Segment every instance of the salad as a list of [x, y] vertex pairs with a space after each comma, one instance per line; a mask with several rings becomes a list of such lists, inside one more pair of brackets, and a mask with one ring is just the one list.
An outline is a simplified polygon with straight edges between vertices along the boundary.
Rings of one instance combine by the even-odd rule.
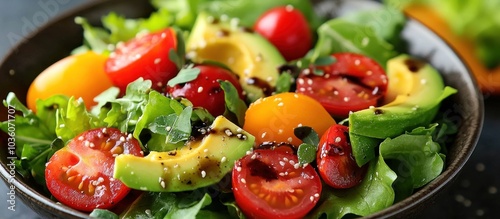
[[[130, 19], [112, 12], [102, 18], [102, 26], [92, 26], [84, 17], [76, 17], [75, 22], [83, 27], [84, 43], [69, 55], [46, 69], [32, 82], [24, 104], [13, 92], [5, 98], [4, 105], [18, 111], [14, 121], [16, 128], [16, 170], [56, 201], [96, 218], [336, 218], [370, 215], [402, 200], [437, 177], [445, 167], [447, 139], [456, 132], [456, 126], [439, 114], [440, 103], [457, 91], [444, 84], [439, 72], [427, 63], [405, 53], [405, 42], [398, 36], [406, 21], [397, 8], [382, 7], [332, 18], [321, 16], [314, 12], [312, 2], [291, 0], [267, 1], [182, 1], [152, 0], [156, 10], [147, 18]], [[9, 123], [4, 121], [0, 128], [8, 134]]]

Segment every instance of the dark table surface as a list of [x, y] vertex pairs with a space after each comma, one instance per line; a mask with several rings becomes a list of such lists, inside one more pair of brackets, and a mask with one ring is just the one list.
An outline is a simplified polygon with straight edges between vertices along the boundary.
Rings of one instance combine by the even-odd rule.
[[[421, 218], [500, 218], [500, 166], [500, 97], [485, 94], [485, 119], [481, 137], [474, 153], [451, 188], [440, 197], [433, 206], [422, 212]], [[88, 0], [0, 0], [0, 58], [6, 55], [9, 49], [13, 48], [20, 39], [30, 33], [58, 15], [88, 2]], [[0, 218], [32, 219], [41, 218], [21, 202], [16, 202], [15, 212], [7, 209], [8, 203], [2, 200], [8, 200], [6, 183], [1, 182], [0, 186]]]

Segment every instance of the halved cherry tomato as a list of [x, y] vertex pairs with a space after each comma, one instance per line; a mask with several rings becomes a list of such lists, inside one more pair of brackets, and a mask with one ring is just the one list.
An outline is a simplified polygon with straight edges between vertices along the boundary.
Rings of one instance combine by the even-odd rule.
[[280, 52], [287, 61], [295, 60], [302, 57], [311, 49], [313, 36], [307, 20], [301, 12], [291, 6], [280, 6], [269, 10], [259, 17], [254, 26], [254, 30], [269, 40]]
[[290, 93], [282, 93], [259, 99], [251, 104], [245, 114], [245, 121], [243, 129], [255, 136], [257, 145], [266, 144], [280, 145], [285, 144], [290, 144], [297, 147], [303, 142], [294, 135], [294, 128], [302, 126], [308, 126], [312, 128], [321, 135], [332, 125], [336, 123], [334, 119], [327, 112], [320, 103], [307, 95], [288, 92]]
[[301, 218], [307, 214], [315, 205], [318, 201], [321, 193], [322, 187], [321, 181], [315, 170], [309, 165], [304, 167], [299, 165], [297, 156], [283, 151], [259, 149], [237, 161], [232, 172], [232, 179], [233, 191], [237, 205], [241, 208], [242, 212], [249, 218], [257, 218], [262, 219], [266, 218], [283, 219]]
[[54, 95], [59, 94], [70, 96], [75, 96], [75, 98], [83, 98], [85, 105], [89, 108], [97, 103], [93, 101], [93, 98], [112, 86], [112, 83], [109, 79], [104, 70], [104, 66], [107, 56], [102, 55], [92, 52], [78, 54], [69, 56], [64, 58], [50, 66], [37, 76], [30, 86], [27, 95], [27, 105], [31, 110], [36, 111], [36, 101], [39, 99], [46, 99]]
[[137, 140], [115, 128], [100, 128], [87, 131], [77, 136], [66, 146], [58, 151], [52, 156], [47, 164], [45, 172], [45, 177], [47, 186], [52, 195], [59, 201], [64, 204], [75, 209], [83, 211], [91, 211], [96, 208], [106, 209], [113, 206], [126, 196], [130, 189], [120, 181], [113, 178], [114, 160], [116, 155], [123, 154], [132, 154], [136, 156], [143, 156], [139, 143]]
[[318, 170], [321, 177], [325, 183], [334, 188], [350, 188], [360, 183], [363, 179], [367, 170], [367, 165], [360, 167], [356, 163], [352, 153], [352, 149], [349, 142], [348, 131], [348, 127], [341, 125], [332, 125], [322, 136], [320, 140], [316, 161]]
[[228, 81], [233, 84], [238, 91], [240, 98], [244, 100], [243, 90], [236, 75], [227, 69], [213, 65], [205, 65], [196, 65], [194, 68], [200, 69], [200, 73], [197, 78], [189, 82], [172, 86], [174, 87], [167, 86], [166, 91], [169, 95], [175, 98], [178, 97], [184, 97], [191, 101], [194, 107], [202, 107], [206, 109], [214, 116], [222, 115], [225, 111], [225, 94], [217, 80]]
[[153, 84], [153, 89], [160, 91], [173, 76], [174, 78], [178, 71], [176, 64], [170, 60], [169, 53], [171, 49], [176, 50], [177, 46], [177, 40], [175, 30], [171, 28], [157, 32], [150, 33], [130, 40], [121, 45], [118, 45], [115, 51], [111, 53], [109, 58], [106, 62], [105, 69], [108, 75], [115, 86], [119, 87], [122, 93], [124, 93], [128, 84], [141, 77], [147, 80], [151, 80]]
[[336, 117], [346, 118], [351, 110], [353, 112], [371, 107], [372, 106], [377, 106], [378, 102], [382, 99], [386, 92], [388, 84], [388, 80], [384, 70], [377, 62], [370, 58], [363, 55], [351, 53], [337, 53], [332, 55], [336, 60], [333, 64], [326, 66], [316, 66], [315, 68], [324, 71], [323, 75], [319, 76], [312, 73], [313, 69], [306, 69], [302, 72], [297, 80], [297, 92], [305, 94], [312, 97], [320, 102], [328, 112]]

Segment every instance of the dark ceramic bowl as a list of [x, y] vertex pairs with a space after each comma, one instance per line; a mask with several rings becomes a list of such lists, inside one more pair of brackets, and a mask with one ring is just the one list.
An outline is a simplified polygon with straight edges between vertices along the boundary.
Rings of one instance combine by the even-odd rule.
[[[457, 136], [449, 147], [447, 158], [446, 168], [440, 176], [408, 198], [386, 209], [369, 216], [369, 218], [392, 217], [407, 217], [416, 215], [420, 211], [430, 205], [434, 199], [452, 183], [472, 153], [478, 140], [483, 121], [483, 106], [482, 97], [468, 68], [447, 44], [435, 34], [418, 22], [410, 20], [404, 29], [403, 36], [409, 43], [409, 53], [414, 56], [426, 59], [441, 72], [447, 84], [459, 90], [458, 94], [451, 97], [443, 106], [443, 110], [451, 119], [459, 124], [459, 130]], [[146, 0], [106, 0], [93, 2], [83, 7], [62, 16], [37, 31], [8, 54], [0, 66], [0, 99], [5, 98], [8, 92], [13, 91], [21, 98], [25, 97], [28, 87], [37, 74], [56, 61], [68, 55], [71, 50], [82, 44], [82, 31], [80, 27], [74, 24], [74, 16], [82, 16], [88, 18], [91, 23], [98, 24], [101, 17], [112, 10], [130, 17], [146, 17], [153, 10]], [[44, 217], [55, 218], [87, 218], [87, 215], [55, 202], [45, 195], [31, 182], [24, 181], [20, 175], [11, 176], [7, 165], [7, 137], [3, 132], [0, 136], [2, 146], [0, 150], [0, 173], [7, 185], [15, 187], [16, 194], [25, 204]], [[367, 2], [350, 1], [342, 8], [346, 10], [356, 10], [361, 6], [365, 7]], [[7, 118], [7, 111], [6, 107], [0, 107], [0, 118]]]

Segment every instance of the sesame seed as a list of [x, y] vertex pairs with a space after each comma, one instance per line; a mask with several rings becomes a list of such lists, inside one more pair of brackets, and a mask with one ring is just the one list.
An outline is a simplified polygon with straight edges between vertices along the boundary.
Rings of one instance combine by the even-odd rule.
[[206, 171], [202, 170], [201, 173], [202, 178], [205, 178], [206, 176]]
[[291, 138], [290, 136], [287, 140], [288, 142], [292, 142], [293, 140], [292, 136]]
[[65, 124], [60, 124], [59, 126], [60, 128], [64, 128], [65, 126]]
[[133, 138], [132, 134], [128, 134], [127, 136], [127, 140], [131, 140]]
[[166, 126], [165, 129], [166, 131], [170, 131], [171, 130], [171, 126]]
[[278, 174], [281, 176], [285, 176], [286, 175], [282, 172]]
[[298, 80], [297, 78], [297, 83], [301, 85], [304, 84], [304, 79], [300, 78]]
[[246, 155], [249, 155], [253, 153], [250, 149], [249, 151], [246, 151]]
[[299, 95], [295, 93], [293, 96], [295, 97], [293, 98], [299, 98]]
[[273, 77], [268, 77], [266, 78], [267, 82], [271, 82], [273, 79]]
[[260, 53], [256, 56], [255, 61], [259, 62], [263, 60], [262, 53], [261, 55]]
[[301, 166], [299, 165], [301, 164], [297, 163], [295, 164], [294, 165], [294, 169], [297, 169]]
[[283, 161], [279, 161], [279, 163], [281, 166], [285, 166], [286, 163]]
[[102, 133], [106, 134], [107, 130], [108, 129], [104, 128], [102, 129]]
[[336, 137], [335, 139], [335, 143], [339, 143], [341, 140], [341, 138], [340, 137]]
[[225, 156], [221, 158], [221, 163], [225, 162], [227, 159]]
[[244, 130], [242, 128], [238, 128], [236, 131], [236, 132], [240, 133]]
[[252, 160], [256, 159], [257, 154], [254, 153], [251, 157]]
[[345, 97], [343, 98], [344, 102], [347, 102], [351, 99], [349, 97]]
[[204, 152], [207, 153], [208, 151], [208, 149], [204, 149]]
[[199, 86], [201, 87], [198, 87], [197, 92], [199, 93], [203, 92], [203, 87]]
[[286, 163], [288, 160], [288, 158], [284, 157], [283, 159]]
[[302, 127], [304, 125], [301, 123], [299, 123], [297, 127]]
[[243, 177], [240, 181], [244, 184], [246, 184], [246, 181]]
[[231, 136], [233, 135], [232, 131], [228, 129], [227, 129], [224, 131], [226, 135], [230, 137]]
[[278, 132], [278, 134], [282, 134], [283, 133], [283, 129], [279, 129]]
[[310, 201], [314, 201], [314, 196], [310, 196]]
[[125, 142], [125, 137], [123, 136], [121, 136], [119, 140], [123, 142], [124, 140]]
[[154, 60], [154, 64], [159, 64], [161, 62], [161, 58], [157, 58]]
[[83, 141], [84, 139], [84, 137], [83, 136], [79, 136], [78, 139], [79, 141]]
[[277, 103], [279, 104], [276, 106], [281, 107], [285, 104], [283, 102], [279, 102], [281, 103]]
[[291, 165], [295, 165], [295, 161], [293, 160], [289, 160], [289, 162]]
[[267, 132], [263, 132], [265, 133], [262, 133], [261, 138], [264, 138], [266, 136]]
[[426, 84], [427, 82], [427, 80], [426, 79], [422, 79], [420, 80], [421, 84]]
[[363, 47], [366, 47], [369, 43], [370, 39], [367, 37], [365, 37], [363, 38], [361, 43]]
[[313, 80], [312, 79], [308, 79], [307, 82], [308, 85], [312, 85], [313, 84]]
[[335, 95], [339, 95], [339, 93], [336, 89], [335, 91], [333, 91], [334, 96]]
[[320, 196], [319, 193], [315, 193], [314, 196], [314, 197], [318, 198]]
[[236, 168], [237, 172], [239, 172], [243, 169], [239, 166]]
[[306, 68], [308, 69], [304, 69], [303, 72], [303, 74], [308, 75], [311, 73], [310, 69]]
[[358, 59], [356, 59], [354, 63], [356, 66], [360, 65], [360, 60]]
[[90, 142], [88, 141], [84, 141], [84, 145], [87, 147], [91, 146], [90, 145]]
[[289, 12], [294, 10], [294, 9], [293, 5], [286, 5], [285, 8], [286, 11]]

